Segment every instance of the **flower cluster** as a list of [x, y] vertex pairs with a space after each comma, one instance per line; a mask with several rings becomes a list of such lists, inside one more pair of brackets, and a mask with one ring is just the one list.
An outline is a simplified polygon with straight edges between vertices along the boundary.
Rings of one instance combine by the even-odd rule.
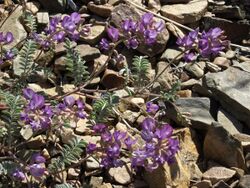
[[[45, 158], [38, 153], [35, 153], [31, 158], [30, 164], [26, 170], [35, 178], [38, 179], [42, 177], [45, 173], [45, 162], [46, 162]], [[12, 177], [17, 180], [19, 181], [23, 181], [26, 177], [24, 171], [20, 169], [16, 169], [12, 174]]]
[[63, 101], [64, 102], [60, 103], [56, 106], [56, 110], [55, 110], [58, 117], [60, 116], [63, 121], [64, 122], [69, 120], [73, 120], [74, 122], [78, 122], [79, 119], [83, 119], [86, 118], [86, 114], [84, 111], [85, 106], [81, 99], [75, 100], [76, 99], [72, 96], [66, 96]]
[[179, 143], [177, 139], [172, 138], [173, 129], [170, 125], [166, 124], [159, 126], [155, 120], [151, 118], [147, 118], [143, 121], [142, 126], [141, 137], [144, 144], [140, 145], [136, 144], [137, 140], [133, 138], [124, 132], [118, 131], [111, 132], [106, 125], [102, 124], [97, 124], [93, 126], [94, 132], [100, 134], [101, 138], [100, 142], [100, 146], [95, 145], [97, 144], [90, 143], [87, 148], [87, 153], [91, 154], [95, 152], [99, 154], [96, 155], [101, 158], [101, 166], [107, 168], [120, 166], [124, 163], [121, 159], [121, 149], [125, 148], [127, 153], [130, 157], [132, 167], [136, 169], [139, 167], [143, 167], [150, 172], [166, 162], [169, 163], [173, 162], [175, 155], [179, 149]]
[[4, 61], [8, 60], [12, 60], [14, 58], [15, 54], [13, 51], [14, 50], [4, 50], [3, 47], [5, 45], [7, 45], [13, 42], [14, 38], [12, 33], [11, 32], [7, 32], [5, 35], [3, 32], [0, 32], [0, 40], [1, 52], [0, 63], [1, 65]]
[[134, 167], [135, 168], [139, 166], [144, 167], [146, 170], [151, 171], [155, 169], [160, 165], [164, 164], [165, 162], [169, 163], [173, 162], [175, 154], [176, 154], [179, 149], [179, 143], [177, 139], [173, 139], [172, 136], [173, 130], [171, 126], [167, 124], [166, 124], [159, 126], [155, 120], [151, 118], [147, 118], [143, 121], [142, 126], [141, 136], [144, 141], [145, 141], [145, 145], [144, 146], [133, 151], [132, 156], [131, 163], [133, 168]]
[[103, 124], [97, 124], [93, 126], [93, 129], [96, 134], [100, 134], [101, 138], [99, 148], [96, 144], [90, 143], [87, 148], [87, 153], [92, 154], [90, 153], [96, 152], [100, 155], [101, 161], [101, 166], [105, 168], [116, 167], [120, 166], [124, 163], [121, 159], [121, 155], [122, 143], [124, 143], [125, 144], [127, 149], [131, 149], [133, 144], [137, 141], [134, 140], [124, 132], [120, 131], [115, 131], [112, 133], [109, 131], [107, 126]]
[[53, 17], [50, 21], [49, 26], [45, 29], [46, 37], [38, 34], [37, 33], [33, 33], [33, 37], [40, 46], [44, 49], [49, 49], [52, 43], [56, 42], [59, 43], [64, 41], [66, 37], [72, 40], [78, 40], [81, 36], [85, 36], [89, 34], [90, 30], [89, 25], [83, 25], [84, 21], [85, 22], [84, 18], [81, 18], [81, 15], [75, 12], [68, 16], [63, 16], [65, 17], [57, 16]]
[[154, 114], [159, 110], [159, 106], [158, 105], [153, 103], [154, 102], [147, 102], [146, 105], [146, 112], [153, 114]]
[[53, 113], [52, 109], [49, 105], [45, 105], [45, 100], [43, 96], [36, 93], [31, 89], [28, 88], [23, 90], [23, 94], [24, 98], [28, 101], [28, 104], [24, 110], [21, 114], [21, 120], [25, 122], [25, 124], [29, 124], [31, 127], [33, 131], [37, 131], [41, 130], [46, 129], [51, 125], [51, 119], [54, 113]]
[[153, 14], [149, 13], [145, 13], [141, 18], [141, 20], [137, 21], [135, 21], [131, 19], [127, 19], [123, 21], [121, 28], [121, 34], [120, 34], [118, 29], [114, 27], [110, 26], [112, 27], [107, 28], [107, 33], [110, 40], [109, 40], [105, 38], [101, 39], [100, 46], [101, 50], [109, 50], [111, 46], [111, 44], [117, 42], [121, 36], [123, 40], [124, 38], [125, 45], [129, 48], [135, 49], [139, 46], [140, 40], [141, 42], [140, 38], [143, 38], [143, 40], [147, 45], [151, 45], [155, 43], [158, 35], [165, 27], [165, 25], [163, 21], [156, 22], [153, 18]]
[[228, 45], [229, 44], [224, 35], [224, 31], [219, 28], [212, 28], [207, 32], [203, 31], [201, 35], [199, 35], [199, 30], [197, 29], [191, 32], [186, 36], [182, 38], [178, 38], [177, 43], [180, 47], [184, 48], [185, 52], [184, 59], [188, 62], [196, 60], [199, 54], [203, 57], [206, 58], [217, 55], [220, 51], [224, 50]]

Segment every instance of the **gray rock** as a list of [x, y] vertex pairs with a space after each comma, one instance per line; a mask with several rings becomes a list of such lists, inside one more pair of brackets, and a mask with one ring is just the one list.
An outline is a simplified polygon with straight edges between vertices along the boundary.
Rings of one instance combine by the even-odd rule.
[[68, 3], [64, 0], [52, 0], [54, 1], [48, 0], [37, 0], [40, 2], [44, 9], [48, 10], [51, 13], [61, 13], [65, 11], [65, 7], [67, 7], [66, 3]]
[[90, 27], [90, 34], [87, 36], [81, 37], [80, 39], [92, 45], [93, 45], [97, 44], [100, 39], [102, 38], [105, 31], [105, 26], [101, 25], [94, 25]]
[[250, 188], [250, 175], [244, 175], [240, 180], [238, 186], [238, 188]]
[[[121, 23], [126, 19], [131, 19], [139, 21], [143, 13], [134, 8], [124, 4], [120, 4], [114, 8], [111, 15], [111, 21], [117, 28], [121, 28]], [[144, 41], [142, 36], [139, 36], [140, 44], [137, 50], [143, 54], [148, 55], [146, 56], [152, 57], [164, 51], [169, 38], [169, 33], [167, 29], [165, 27], [157, 37], [156, 43], [153, 44], [155, 45], [150, 46], [146, 45]], [[156, 22], [160, 20], [155, 18]]]
[[160, 0], [148, 0], [148, 9], [152, 11], [157, 13], [161, 8], [161, 4]]
[[192, 188], [211, 188], [212, 186], [212, 184], [210, 180], [203, 180], [199, 182], [198, 182], [194, 184], [193, 184]]
[[101, 80], [101, 82], [103, 85], [104, 86], [108, 89], [114, 88], [118, 88], [122, 87], [125, 83], [125, 78], [120, 75], [116, 72], [110, 69], [106, 69], [103, 76]]
[[214, 97], [220, 102], [224, 109], [225, 109], [232, 114], [234, 114], [237, 119], [242, 121], [246, 123], [250, 128], [250, 102], [249, 104], [250, 98], [250, 81], [249, 83], [250, 77], [250, 73], [241, 70], [236, 68], [230, 67], [225, 71], [217, 73], [209, 73], [205, 75], [204, 80], [205, 86], [212, 92]]
[[170, 60], [170, 61], [174, 59], [175, 57], [179, 55], [179, 56], [180, 57], [176, 58], [176, 60], [180, 60], [182, 57], [183, 56], [178, 54], [182, 53], [180, 52], [182, 51], [176, 48], [167, 48], [163, 53], [160, 58], [161, 61], [165, 61]]
[[[172, 85], [175, 81], [176, 80], [173, 74], [171, 73], [170, 72], [171, 68], [169, 68], [164, 72], [162, 73], [160, 77], [159, 77], [157, 81], [159, 82], [162, 87], [166, 89], [170, 89]], [[157, 75], [160, 74], [163, 69], [165, 69], [165, 67], [169, 64], [163, 61], [161, 61], [157, 63], [157, 67], [156, 69]]]
[[193, 23], [199, 21], [204, 14], [205, 14], [208, 4], [207, 0], [193, 0], [186, 4], [180, 4], [166, 5], [162, 6], [161, 10], [161, 14], [166, 17], [183, 24], [188, 24]]
[[37, 18], [37, 24], [41, 26], [42, 25], [43, 26], [47, 26], [49, 23], [49, 16], [48, 12], [38, 12], [36, 16]]
[[213, 188], [231, 188], [231, 184], [230, 186], [222, 180], [213, 185]]
[[187, 3], [191, 1], [192, 0], [160, 0], [162, 4], [167, 4], [171, 3], [175, 4], [182, 3]]
[[94, 158], [93, 157], [89, 157], [86, 162], [86, 169], [89, 170], [95, 170], [100, 168], [100, 165], [99, 161], [98, 161]]
[[103, 177], [99, 177], [91, 176], [90, 183], [88, 184], [94, 188], [99, 188], [101, 185], [103, 181]]
[[196, 97], [198, 98], [181, 98], [176, 100], [175, 104], [182, 114], [183, 113], [187, 112], [190, 113], [190, 117], [187, 117], [191, 120], [190, 124], [193, 128], [202, 129], [208, 129], [208, 128], [214, 120], [215, 121], [210, 112], [210, 102], [209, 98], [204, 98], [206, 97], [200, 98]]
[[230, 65], [230, 60], [226, 59], [228, 58], [222, 57], [216, 57], [213, 62], [214, 64], [219, 66], [220, 67], [224, 69], [228, 68]]
[[250, 153], [250, 135], [241, 133], [233, 135], [236, 139], [240, 141], [243, 148], [244, 153]]
[[240, 63], [237, 61], [233, 61], [233, 67], [235, 67], [239, 68], [244, 71], [247, 72], [249, 72], [250, 74], [250, 62], [244, 62]]
[[[8, 18], [1, 28], [1, 32], [5, 32], [4, 33], [8, 32], [12, 32], [12, 33], [14, 37], [14, 41], [11, 43], [5, 46], [5, 49], [10, 49], [15, 46], [21, 41], [25, 39], [27, 37], [27, 33], [24, 28], [22, 24], [20, 22], [20, 17], [21, 17], [23, 13], [22, 8], [22, 6], [18, 6]], [[18, 47], [20, 47], [19, 45]]]
[[245, 13], [239, 6], [225, 5], [223, 6], [217, 6], [212, 9], [212, 13], [216, 15], [218, 17], [228, 19], [244, 19], [245, 17]]
[[100, 57], [101, 53], [100, 53], [99, 49], [92, 47], [89, 45], [85, 44], [81, 44], [81, 45], [76, 46], [75, 50], [77, 50], [80, 54], [80, 55], [83, 59], [84, 60], [87, 62], [95, 59], [99, 57]]
[[[225, 33], [225, 34], [229, 40], [230, 39], [233, 42], [240, 42], [244, 39], [248, 38], [249, 36], [250, 28], [248, 24], [239, 23], [224, 19], [216, 17], [206, 16], [204, 16], [202, 20], [202, 23], [204, 23], [204, 29], [206, 30], [210, 28], [219, 27], [226, 32]], [[238, 32], [235, 32], [236, 31]]]
[[89, 2], [87, 6], [90, 11], [99, 16], [105, 17], [105, 18], [109, 17], [112, 11], [113, 7], [112, 5], [108, 4], [101, 5], [97, 5], [92, 2]]
[[243, 126], [240, 122], [227, 112], [221, 108], [218, 111], [217, 116], [217, 120], [229, 133], [233, 135], [238, 133], [242, 132]]
[[214, 160], [214, 161], [226, 166], [227, 167], [235, 167], [240, 168], [245, 170], [247, 168], [246, 167], [243, 154], [243, 150], [240, 142], [235, 138], [231, 135], [230, 135], [228, 131], [223, 128], [223, 127], [213, 123], [211, 127], [209, 128], [207, 133], [205, 137], [203, 150], [205, 158], [207, 159]]
[[221, 71], [221, 68], [213, 63], [209, 62], [206, 62], [206, 68], [211, 72], [217, 72]]
[[193, 76], [197, 78], [201, 78], [204, 74], [205, 61], [204, 63], [203, 61], [203, 65], [200, 63], [190, 63], [185, 66], [185, 70], [186, 70]]
[[221, 166], [217, 166], [219, 167], [213, 167], [209, 169], [205, 172], [203, 174], [203, 178], [206, 179], [210, 180], [212, 183], [213, 184], [214, 184], [222, 180], [226, 182], [227, 181], [233, 177], [236, 173], [235, 171]]
[[113, 179], [118, 183], [124, 185], [128, 184], [132, 181], [131, 176], [131, 170], [129, 165], [123, 165], [123, 166], [115, 168], [111, 168], [108, 170], [108, 174], [112, 180]]

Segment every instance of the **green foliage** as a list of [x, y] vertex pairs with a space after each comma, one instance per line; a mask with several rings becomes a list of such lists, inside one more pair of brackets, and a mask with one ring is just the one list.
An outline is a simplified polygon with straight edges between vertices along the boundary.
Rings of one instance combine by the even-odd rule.
[[15, 170], [16, 169], [19, 167], [15, 162], [11, 161], [2, 161], [0, 164], [0, 175], [11, 175]]
[[112, 109], [119, 101], [119, 97], [109, 93], [108, 93], [104, 95], [103, 96], [101, 99], [95, 101], [93, 105], [93, 110], [91, 116], [91, 117], [96, 123], [101, 122], [106, 122], [108, 117], [114, 114]]
[[86, 144], [83, 140], [80, 140], [76, 138], [73, 138], [68, 145], [64, 145], [64, 146], [59, 157], [51, 161], [53, 162], [49, 165], [49, 170], [54, 173], [65, 168], [66, 165], [70, 165], [73, 162], [75, 162], [80, 158], [84, 148]]
[[73, 186], [67, 183], [62, 183], [64, 184], [57, 184], [56, 183], [55, 188], [73, 188]]
[[145, 86], [148, 80], [147, 76], [149, 68], [150, 68], [150, 63], [146, 57], [140, 56], [136, 56], [133, 58], [132, 67], [132, 76], [135, 82], [135, 86], [140, 87]]
[[18, 127], [18, 122], [20, 119], [20, 114], [22, 110], [23, 105], [23, 101], [19, 95], [15, 96], [12, 94], [8, 92], [0, 90], [0, 96], [2, 100], [2, 102], [6, 105], [8, 109], [3, 111], [1, 111], [0, 115], [1, 119], [5, 121], [6, 123], [6, 127], [8, 135], [7, 142], [8, 140], [9, 145], [13, 144], [12, 141], [13, 141], [12, 139], [13, 137], [17, 137], [19, 135], [20, 127], [19, 125]]
[[36, 32], [37, 30], [36, 18], [35, 17], [32, 13], [28, 12], [25, 12], [24, 17], [25, 26], [27, 27], [30, 33], [32, 32]]
[[181, 84], [180, 80], [179, 82], [178, 80], [177, 82], [173, 84], [171, 89], [169, 91], [165, 92], [161, 92], [161, 93], [163, 100], [168, 101], [175, 101], [177, 98], [177, 91], [179, 91], [181, 87], [180, 83]]
[[37, 45], [36, 45], [35, 41], [28, 39], [30, 40], [27, 40], [19, 53], [20, 59], [20, 65], [21, 65], [20, 69], [23, 70], [23, 71], [24, 76], [31, 67], [33, 63], [36, 50]]
[[77, 51], [73, 48], [72, 43], [69, 39], [66, 39], [64, 48], [65, 47], [67, 52], [66, 57], [66, 62], [67, 70], [69, 71], [68, 76], [74, 79], [74, 83], [75, 85], [79, 85], [86, 80], [89, 76], [89, 72], [87, 71], [87, 67], [85, 66], [85, 62], [81, 57], [78, 51]]

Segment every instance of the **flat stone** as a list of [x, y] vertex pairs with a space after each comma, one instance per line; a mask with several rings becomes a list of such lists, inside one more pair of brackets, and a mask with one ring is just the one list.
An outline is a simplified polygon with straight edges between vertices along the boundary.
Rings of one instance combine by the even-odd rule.
[[98, 42], [103, 36], [105, 32], [105, 26], [101, 25], [94, 25], [90, 27], [90, 34], [86, 36], [81, 37], [80, 40], [82, 40], [92, 45], [94, 45], [98, 43]]
[[[23, 26], [20, 22], [19, 20], [23, 13], [22, 8], [22, 6], [20, 6], [16, 8], [10, 16], [8, 16], [8, 18], [4, 24], [3, 24], [1, 28], [1, 32], [5, 32], [4, 33], [8, 32], [12, 32], [14, 38], [13, 42], [7, 45], [5, 45], [5, 49], [7, 50], [10, 49], [15, 46], [21, 41], [22, 41], [27, 37], [27, 33]], [[19, 45], [18, 47], [20, 47]]]
[[203, 150], [205, 158], [209, 159], [226, 166], [227, 167], [235, 167], [240, 168], [245, 170], [247, 168], [246, 167], [243, 154], [243, 149], [240, 142], [235, 138], [226, 130], [221, 126], [215, 123], [214, 125], [214, 122], [210, 128], [209, 128], [207, 133], [205, 137]]
[[240, 180], [238, 186], [238, 188], [249, 188], [250, 186], [250, 175], [244, 175]]
[[[132, 19], [136, 21], [138, 21], [140, 20], [143, 13], [135, 8], [124, 4], [120, 4], [114, 8], [111, 15], [111, 23], [113, 23], [116, 27], [121, 29], [121, 23], [126, 19]], [[168, 30], [165, 28], [158, 34], [157, 39], [153, 46], [146, 45], [144, 41], [142, 36], [138, 37], [140, 41], [140, 46], [136, 49], [143, 54], [148, 55], [146, 56], [152, 57], [163, 52], [165, 50], [167, 42], [168, 42], [169, 36]], [[157, 21], [160, 21], [160, 19], [153, 18]]]
[[192, 0], [160, 0], [162, 4], [171, 4], [172, 3], [173, 4], [186, 3], [190, 2]]
[[222, 70], [219, 66], [214, 64], [215, 63], [207, 62], [206, 63], [206, 68], [211, 72], [218, 72]]
[[178, 54], [181, 54], [181, 50], [174, 48], [167, 48], [163, 53], [160, 58], [161, 61], [165, 61], [170, 60], [170, 61], [174, 59], [175, 57], [179, 55], [179, 57], [175, 60], [180, 60], [182, 57], [183, 56]]
[[227, 112], [221, 108], [218, 110], [217, 117], [217, 121], [232, 135], [237, 134], [241, 132], [242, 132], [243, 128], [243, 126], [240, 122]]
[[88, 170], [92, 170], [99, 169], [100, 168], [100, 164], [97, 160], [92, 157], [89, 157], [86, 162], [86, 169]]
[[[221, 18], [209, 16], [205, 16], [202, 18], [202, 22], [206, 24], [204, 24], [204, 29], [207, 30], [210, 28], [219, 27], [223, 30], [225, 31], [225, 35], [230, 41], [235, 43], [240, 42], [242, 42], [242, 40], [248, 38], [249, 36], [250, 28], [248, 24], [239, 23], [228, 20]], [[236, 31], [238, 32], [235, 32]]]
[[[64, 47], [65, 43], [61, 42], [63, 43], [60, 43], [56, 44], [55, 49], [55, 55], [61, 55], [65, 53], [66, 53], [66, 48]], [[72, 47], [76, 47], [77, 43], [74, 41], [71, 42]]]
[[222, 180], [213, 185], [213, 188], [231, 188], [231, 184], [230, 186]]
[[49, 16], [48, 12], [38, 12], [36, 18], [37, 16], [37, 23], [40, 25], [47, 26], [49, 23]]
[[171, 19], [182, 24], [188, 24], [193, 23], [199, 21], [204, 14], [205, 14], [208, 4], [207, 0], [193, 0], [186, 4], [180, 4], [166, 5], [162, 6], [161, 10], [161, 14], [166, 17]]
[[216, 6], [212, 9], [212, 13], [216, 15], [218, 17], [228, 19], [244, 19], [245, 17], [245, 12], [238, 6], [226, 5], [222, 5], [224, 6]]
[[226, 59], [228, 58], [222, 57], [216, 57], [213, 62], [215, 64], [223, 68], [224, 69], [228, 68], [230, 65], [230, 60]]
[[212, 186], [212, 184], [210, 180], [203, 180], [194, 184], [193, 185], [191, 188], [211, 188]]
[[244, 153], [250, 153], [250, 135], [241, 133], [236, 134], [232, 135], [238, 140], [240, 141], [244, 151]]
[[189, 118], [191, 122], [190, 121], [190, 126], [192, 126], [194, 128], [207, 130], [213, 121], [215, 121], [210, 112], [210, 102], [209, 98], [201, 97], [203, 98], [196, 97], [194, 98], [181, 98], [176, 100], [175, 104], [182, 114], [183, 113], [190, 113], [190, 117]]
[[204, 74], [204, 66], [198, 63], [190, 63], [185, 66], [185, 70], [186, 70], [193, 76], [197, 78], [201, 78]]
[[217, 167], [213, 167], [209, 169], [205, 172], [203, 174], [203, 178], [206, 179], [210, 180], [212, 183], [213, 184], [214, 184], [220, 181], [221, 180], [225, 181], [225, 182], [232, 178], [236, 173], [235, 171], [221, 166]]
[[152, 11], [157, 13], [161, 8], [161, 4], [160, 0], [148, 0], [148, 4], [147, 8]]
[[65, 7], [67, 7], [67, 3], [66, 5], [67, 2], [63, 0], [52, 0], [54, 1], [48, 0], [37, 0], [40, 2], [44, 9], [48, 10], [51, 13], [61, 13], [65, 11]]
[[246, 123], [250, 128], [250, 92], [249, 94], [250, 88], [250, 73], [241, 70], [237, 68], [229, 67], [228, 69], [222, 72], [214, 73], [209, 73], [205, 75], [204, 79], [204, 83], [205, 87], [210, 90], [215, 98], [220, 102], [224, 109], [233, 114], [234, 114], [237, 119]]
[[95, 59], [99, 57], [100, 57], [101, 54], [98, 48], [91, 47], [91, 46], [86, 44], [82, 44], [77, 46], [76, 46], [75, 50], [77, 50], [80, 54], [81, 58], [87, 62]]
[[130, 173], [131, 175], [131, 170], [129, 165], [125, 166], [124, 164], [122, 167], [112, 168], [109, 169], [108, 174], [112, 179], [118, 183], [124, 185], [128, 184], [132, 181], [131, 177]]
[[32, 12], [31, 13], [35, 15], [39, 10], [40, 8], [40, 3], [35, 1], [30, 1], [32, 2], [26, 2], [26, 6], [28, 11]]
[[99, 188], [103, 182], [103, 177], [99, 177], [91, 176], [91, 178], [89, 184], [91, 187], [95, 188]]
[[105, 17], [105, 18], [109, 17], [113, 9], [113, 6], [109, 4], [99, 5], [94, 4], [93, 2], [89, 2], [87, 6], [90, 11], [99, 16]]
[[[175, 83], [176, 79], [172, 73], [170, 73], [170, 68], [167, 68], [167, 70], [161, 74], [161, 76], [157, 79], [159, 80], [157, 80], [164, 89], [169, 89], [171, 88], [173, 83]], [[157, 63], [156, 72], [157, 75], [161, 73], [162, 70], [166, 68], [165, 67], [169, 64], [168, 63], [164, 61], [161, 61]]]
[[106, 71], [105, 71], [103, 76], [101, 80], [101, 82], [105, 88], [109, 89], [114, 88], [118, 88], [122, 87], [125, 83], [125, 78], [120, 75], [116, 72], [110, 69], [106, 69]]

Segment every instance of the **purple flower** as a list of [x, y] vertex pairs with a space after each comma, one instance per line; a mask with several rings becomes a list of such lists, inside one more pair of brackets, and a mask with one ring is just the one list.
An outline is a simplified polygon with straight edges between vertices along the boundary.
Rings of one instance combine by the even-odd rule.
[[46, 161], [46, 160], [43, 156], [38, 153], [37, 153], [33, 155], [31, 159], [31, 164], [37, 163], [35, 164], [45, 163]]
[[191, 62], [197, 59], [197, 55], [196, 54], [192, 52], [187, 52], [189, 53], [185, 53], [183, 58], [185, 58], [183, 59], [187, 62]]
[[13, 178], [19, 181], [21, 181], [25, 180], [25, 175], [23, 171], [22, 173], [22, 171], [17, 169], [17, 171], [16, 169], [12, 175]]
[[132, 19], [128, 19], [124, 21], [122, 25], [122, 29], [126, 32], [135, 32], [137, 28], [137, 23], [131, 20]]
[[13, 42], [14, 38], [12, 33], [11, 32], [7, 32], [4, 36], [4, 33], [2, 32], [0, 32], [0, 43], [3, 43], [5, 45], [10, 43]]
[[15, 55], [13, 51], [11, 50], [9, 50], [5, 52], [4, 56], [5, 60], [12, 60], [13, 59]]
[[59, 32], [53, 36], [53, 39], [58, 42], [63, 42], [65, 38], [65, 32], [61, 31], [62, 32]]
[[101, 50], [109, 50], [110, 46], [108, 40], [106, 38], [102, 38], [100, 42], [100, 46]]
[[141, 18], [141, 21], [144, 26], [147, 26], [151, 24], [153, 20], [153, 14], [149, 13], [145, 13]]
[[23, 96], [26, 97], [24, 98], [28, 100], [32, 99], [32, 98], [35, 93], [32, 89], [28, 88], [24, 89], [23, 90]]
[[32, 97], [31, 101], [30, 99], [29, 108], [32, 110], [34, 110], [42, 108], [45, 104], [45, 100], [43, 96], [42, 95], [34, 94]]
[[100, 124], [102, 123], [98, 124], [97, 124], [92, 127], [92, 129], [93, 129], [95, 133], [105, 133], [103, 132], [107, 130], [107, 126], [104, 124]]
[[154, 102], [147, 102], [146, 105], [146, 111], [149, 113], [155, 114], [159, 109], [159, 106], [158, 105], [153, 103]]
[[131, 150], [133, 145], [135, 144], [137, 140], [135, 138], [135, 140], [130, 137], [127, 137], [124, 141], [125, 144], [128, 150]]
[[29, 166], [29, 170], [31, 175], [37, 178], [39, 178], [44, 175], [45, 171], [45, 168], [40, 164], [33, 164]]
[[64, 99], [64, 104], [68, 107], [72, 107], [75, 103], [76, 102], [74, 97], [72, 96], [66, 96]]
[[107, 33], [109, 37], [112, 41], [113, 42], [117, 42], [119, 37], [119, 33], [118, 29], [115, 28], [111, 26], [111, 27], [107, 29]]
[[158, 35], [156, 30], [148, 29], [149, 30], [145, 30], [144, 35], [146, 44], [151, 45], [154, 43], [155, 43], [157, 35]]
[[141, 126], [143, 130], [148, 131], [153, 131], [155, 129], [156, 123], [154, 119], [152, 118], [145, 118], [144, 121], [143, 121]]
[[128, 48], [136, 49], [138, 47], [139, 43], [137, 39], [136, 38], [132, 38], [128, 40], [126, 45], [127, 45]]
[[73, 22], [69, 16], [65, 16], [63, 19], [61, 24], [64, 29], [69, 32], [73, 32], [76, 28], [76, 24]]
[[163, 20], [160, 21], [155, 23], [154, 27], [157, 32], [162, 32], [165, 27], [165, 24]]
[[8, 44], [12, 42], [14, 39], [13, 34], [11, 32], [7, 32], [5, 36], [5, 39], [4, 44]]
[[75, 12], [71, 14], [70, 17], [71, 21], [75, 23], [76, 24], [78, 24], [80, 22], [81, 18], [80, 14], [79, 14], [76, 12]]
[[97, 148], [96, 144], [90, 143], [89, 143], [86, 148], [86, 151], [88, 154], [92, 154]]

